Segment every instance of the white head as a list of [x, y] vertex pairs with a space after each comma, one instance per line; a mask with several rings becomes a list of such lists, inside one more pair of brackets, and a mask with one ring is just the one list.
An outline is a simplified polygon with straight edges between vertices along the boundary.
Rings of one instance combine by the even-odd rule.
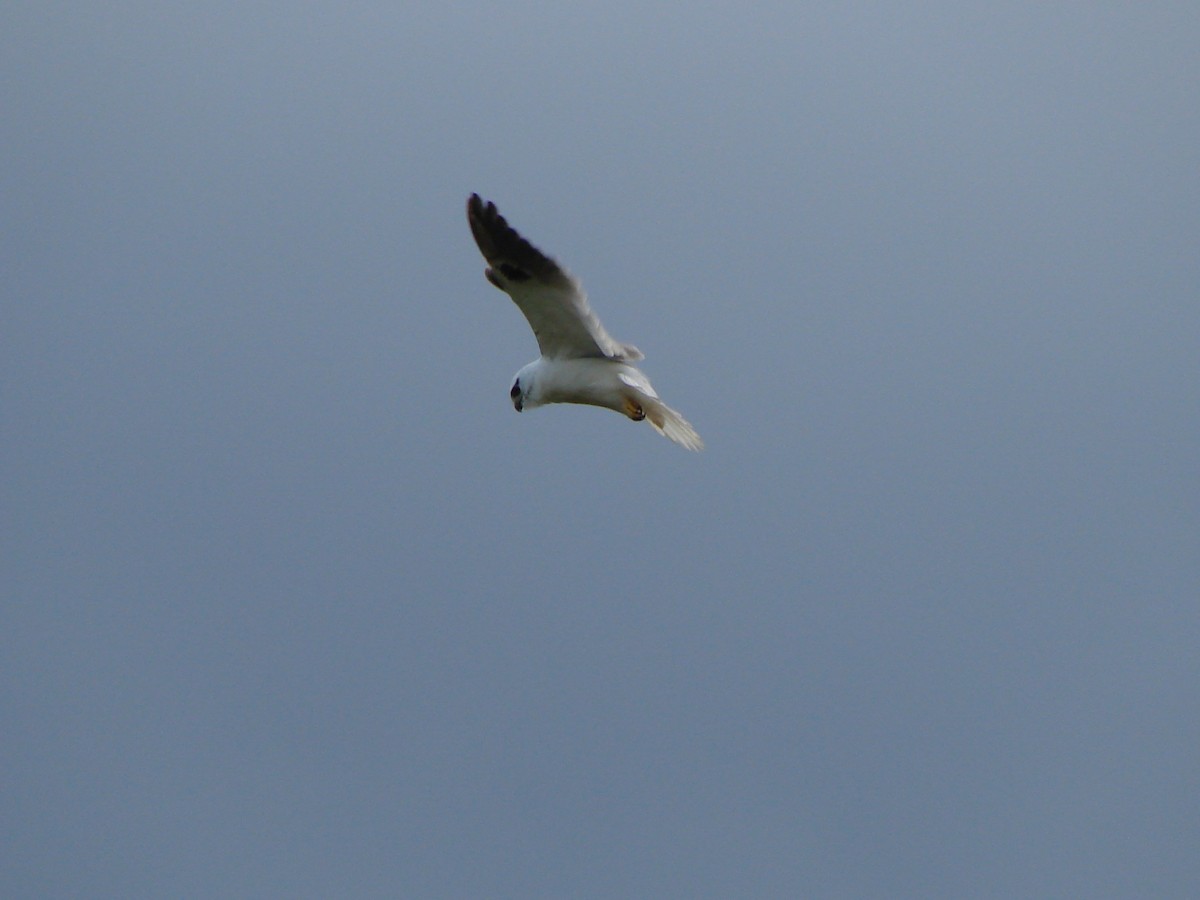
[[537, 377], [537, 370], [541, 360], [537, 360], [528, 364], [516, 373], [510, 392], [510, 398], [515, 410], [519, 412], [528, 409], [532, 409], [542, 405]]

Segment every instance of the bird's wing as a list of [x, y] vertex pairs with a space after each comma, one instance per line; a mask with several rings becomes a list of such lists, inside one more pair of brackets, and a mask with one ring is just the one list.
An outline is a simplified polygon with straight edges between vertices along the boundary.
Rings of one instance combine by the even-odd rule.
[[601, 357], [619, 360], [637, 360], [643, 357], [636, 347], [618, 342], [608, 334], [591, 308], [579, 281], [533, 246], [508, 224], [492, 202], [485, 203], [477, 194], [472, 194], [467, 203], [467, 216], [473, 236], [489, 266], [485, 274], [492, 284], [509, 294], [531, 325], [542, 355], [549, 358]]

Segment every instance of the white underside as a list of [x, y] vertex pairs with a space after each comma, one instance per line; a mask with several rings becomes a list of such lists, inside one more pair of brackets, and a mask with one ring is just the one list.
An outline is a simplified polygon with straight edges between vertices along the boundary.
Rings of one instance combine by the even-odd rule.
[[657, 431], [687, 449], [698, 450], [703, 447], [703, 442], [692, 426], [678, 413], [661, 402], [645, 374], [628, 363], [602, 358], [551, 358], [541, 357], [520, 370], [516, 377], [525, 388], [524, 409], [554, 403], [573, 403], [601, 406], [630, 416], [631, 407], [641, 409], [645, 417]]

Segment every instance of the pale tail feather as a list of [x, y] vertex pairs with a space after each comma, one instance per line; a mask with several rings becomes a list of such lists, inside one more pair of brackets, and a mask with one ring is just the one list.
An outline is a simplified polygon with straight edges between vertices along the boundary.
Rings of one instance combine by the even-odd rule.
[[689, 450], [698, 451], [704, 448], [704, 442], [689, 422], [677, 412], [656, 399], [642, 398], [647, 421], [661, 434]]

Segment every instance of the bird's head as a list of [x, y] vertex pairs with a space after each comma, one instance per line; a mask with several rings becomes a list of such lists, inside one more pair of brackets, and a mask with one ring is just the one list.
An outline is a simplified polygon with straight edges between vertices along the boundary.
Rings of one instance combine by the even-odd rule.
[[543, 405], [545, 401], [540, 389], [541, 360], [537, 360], [524, 367], [516, 373], [510, 392], [510, 398], [514, 408], [519, 412], [530, 410]]

